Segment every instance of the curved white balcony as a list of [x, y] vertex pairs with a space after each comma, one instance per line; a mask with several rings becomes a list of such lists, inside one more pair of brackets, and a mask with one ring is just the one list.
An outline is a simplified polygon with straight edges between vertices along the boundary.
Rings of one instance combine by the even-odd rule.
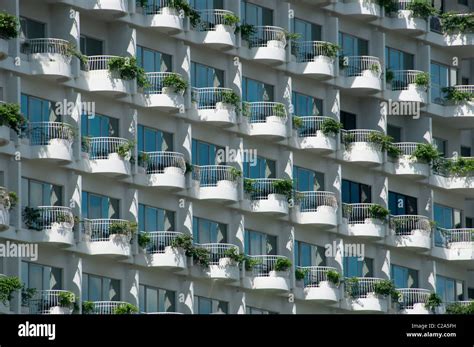
[[474, 229], [468, 228], [447, 229], [438, 227], [436, 231], [439, 237], [435, 237], [435, 245], [444, 247], [445, 254], [444, 256], [447, 260], [454, 261], [466, 261], [470, 262], [474, 261]]
[[[83, 149], [88, 157], [89, 171], [93, 173], [99, 173], [112, 176], [129, 175], [130, 173], [130, 157], [131, 155], [130, 150], [126, 151], [122, 149], [128, 148], [129, 141], [126, 139], [114, 137], [94, 137], [85, 139], [84, 138]], [[118, 153], [125, 151], [126, 155], [122, 156]]]
[[137, 10], [145, 16], [144, 21], [144, 26], [146, 26], [168, 34], [176, 34], [184, 30], [183, 21], [178, 10], [173, 5], [173, 0], [157, 0], [150, 4], [143, 6], [137, 6]]
[[354, 130], [341, 130], [341, 141], [344, 145], [343, 157], [344, 161], [352, 162], [367, 166], [374, 166], [382, 164], [384, 157], [381, 145], [371, 141], [372, 135], [381, 134], [381, 132], [375, 130], [361, 129], [356, 129]]
[[444, 189], [453, 190], [468, 194], [472, 194], [472, 189], [474, 189], [474, 173], [464, 166], [464, 162], [469, 162], [474, 161], [474, 157], [455, 157], [451, 158], [444, 158], [438, 162], [438, 163], [433, 169], [434, 174], [430, 178], [430, 183]]
[[34, 75], [40, 75], [42, 76], [56, 79], [61, 78], [65, 78], [69, 79], [71, 76], [71, 55], [69, 51], [70, 44], [67, 40], [52, 38], [38, 38], [36, 39], [26, 39], [22, 46], [22, 51], [29, 56], [28, 57], [30, 68], [30, 73]]
[[91, 312], [87, 314], [106, 315], [117, 314], [116, 311], [119, 307], [131, 305], [129, 303], [121, 301], [95, 301], [91, 303], [93, 303], [93, 307], [92, 312]]
[[342, 0], [344, 5], [342, 9], [342, 14], [351, 16], [353, 18], [357, 18], [363, 20], [372, 20], [377, 18], [381, 16], [380, 7], [375, 0]]
[[134, 81], [122, 79], [117, 71], [110, 71], [108, 66], [109, 62], [112, 58], [117, 58], [117, 56], [105, 55], [101, 55], [99, 56], [91, 56], [87, 57], [87, 63], [81, 66], [84, 76], [84, 88], [90, 92], [99, 92], [105, 95], [121, 96], [132, 92], [132, 86]]
[[379, 278], [359, 277], [354, 285], [349, 286], [345, 286], [346, 293], [349, 295], [349, 302], [353, 311], [364, 313], [386, 313], [388, 310], [388, 297], [386, 297], [375, 294], [374, 288], [376, 283], [383, 280]]
[[234, 202], [238, 200], [238, 180], [239, 176], [234, 167], [225, 165], [208, 165], [204, 166], [194, 166], [193, 173], [193, 180], [199, 185], [199, 198], [205, 200], [227, 201]]
[[416, 288], [401, 288], [396, 290], [400, 295], [399, 301], [401, 313], [406, 314], [430, 314], [430, 310], [425, 306], [428, 299], [431, 293], [429, 290]]
[[252, 282], [252, 289], [273, 292], [284, 292], [288, 291], [290, 287], [289, 280], [289, 270], [283, 271], [276, 271], [275, 268], [278, 259], [287, 259], [286, 257], [277, 255], [253, 255], [249, 258], [254, 259], [259, 263], [253, 267], [252, 272], [253, 281]]
[[8, 39], [0, 38], [0, 60], [6, 59], [8, 57], [9, 49], [9, 41]]
[[59, 206], [39, 206], [34, 208], [38, 216], [35, 220], [23, 221], [27, 224], [27, 228], [32, 229], [29, 233], [29, 241], [36, 243], [42, 243], [55, 244], [63, 246], [71, 246], [75, 244], [73, 229], [74, 225], [74, 217], [71, 208]]
[[391, 216], [390, 225], [395, 237], [394, 242], [397, 247], [403, 247], [408, 249], [421, 250], [429, 250], [431, 247], [431, 224], [429, 218], [424, 216], [412, 215], [398, 215], [396, 216]]
[[229, 49], [236, 46], [235, 25], [228, 22], [226, 18], [234, 13], [230, 11], [221, 9], [207, 9], [205, 10], [198, 10], [200, 17], [199, 23], [192, 28], [195, 30], [200, 42], [210, 47], [217, 49]]
[[337, 200], [335, 194], [331, 192], [319, 191], [306, 191], [304, 192], [296, 192], [296, 204], [292, 211], [295, 221], [300, 224], [305, 224], [316, 225], [325, 228], [331, 228], [337, 226]]
[[185, 269], [187, 265], [187, 259], [184, 250], [181, 248], [172, 247], [172, 242], [178, 236], [183, 234], [179, 232], [172, 232], [158, 231], [156, 232], [147, 232], [150, 241], [143, 250], [143, 258], [145, 266], [160, 268], [175, 271]]
[[382, 69], [379, 58], [371, 56], [349, 56], [341, 58], [340, 70], [342, 75], [345, 77], [345, 87], [361, 94], [374, 93], [381, 91], [382, 87], [381, 78], [381, 73]]
[[[455, 30], [448, 32], [444, 33], [444, 41], [446, 45], [450, 47], [454, 47], [463, 48], [467, 50], [472, 50], [472, 47], [468, 47], [474, 45], [474, 32], [468, 30], [464, 32], [455, 29]], [[469, 17], [472, 21], [473, 13], [471, 12], [469, 13], [452, 13], [451, 16], [462, 17]]]
[[225, 102], [226, 95], [230, 95], [234, 93], [232, 89], [228, 88], [214, 87], [210, 87], [206, 88], [192, 88], [192, 94], [193, 102], [197, 110], [199, 119], [204, 122], [208, 122], [220, 126], [231, 126], [235, 124], [237, 119], [236, 106]]
[[413, 16], [413, 11], [409, 10], [408, 4], [412, 2], [412, 0], [396, 0], [395, 3], [396, 3], [397, 11], [390, 15], [390, 29], [406, 34], [410, 34], [416, 36], [422, 34], [427, 31], [428, 27], [428, 22], [424, 19]]
[[83, 225], [82, 241], [86, 252], [92, 255], [101, 255], [124, 258], [129, 257], [131, 253], [131, 246], [130, 242], [131, 238], [131, 234], [113, 234], [109, 232], [111, 226], [129, 223], [128, 221], [119, 219], [85, 219]]
[[10, 214], [11, 204], [8, 191], [5, 187], [0, 187], [0, 231], [4, 231], [9, 229], [10, 219]]
[[248, 46], [250, 48], [251, 58], [257, 61], [269, 64], [280, 64], [286, 62], [286, 34], [283, 28], [273, 26], [254, 26], [255, 32], [249, 37]]
[[316, 79], [324, 80], [333, 78], [335, 74], [335, 67], [334, 69], [335, 58], [330, 56], [329, 50], [332, 43], [323, 41], [296, 41], [292, 43], [292, 54], [296, 56], [297, 70], [298, 73], [309, 76]]
[[239, 252], [238, 247], [232, 244], [220, 243], [209, 243], [203, 244], [196, 245], [208, 250], [210, 259], [209, 264], [209, 268], [207, 271], [207, 275], [212, 279], [230, 281], [238, 281], [240, 278], [240, 273], [239, 264], [227, 256], [227, 251], [231, 249], [236, 249], [237, 253]]
[[6, 126], [0, 126], [0, 146], [4, 146], [8, 144], [10, 141], [10, 128]]
[[[72, 314], [75, 298], [73, 293], [65, 290], [40, 290], [35, 292], [34, 296], [29, 300], [28, 304], [29, 310], [29, 314], [56, 314], [67, 315]], [[61, 296], [64, 294], [70, 295], [72, 299], [71, 305], [67, 306], [63, 306], [61, 303]]]
[[297, 146], [302, 149], [322, 154], [336, 151], [337, 147], [336, 139], [334, 134], [325, 135], [322, 130], [322, 126], [325, 121], [331, 119], [330, 117], [312, 116], [306, 116], [304, 117], [299, 117], [301, 121], [301, 125], [296, 128], [297, 136], [296, 138]]
[[246, 129], [249, 135], [254, 136], [258, 136], [264, 138], [276, 140], [280, 140], [287, 137], [287, 128], [286, 124], [288, 119], [286, 107], [282, 103], [274, 102], [245, 102], [243, 105], [243, 110], [244, 120], [243, 125]]
[[287, 192], [282, 191], [277, 184], [283, 180], [271, 178], [264, 179], [252, 179], [247, 182], [250, 182], [251, 190], [246, 192], [251, 202], [251, 210], [254, 212], [280, 215], [287, 214], [289, 210], [288, 201], [289, 196], [288, 196]]
[[[116, 16], [117, 15], [124, 15], [128, 10], [128, 4], [127, 0], [73, 0], [73, 5], [86, 10], [95, 11], [101, 14], [108, 14]], [[69, 0], [64, 0], [68, 5], [72, 2]]]
[[474, 85], [456, 85], [452, 87], [456, 91], [472, 95], [470, 101], [452, 101], [446, 100], [444, 106], [445, 112], [445, 116], [450, 118], [450, 121], [457, 119], [459, 124], [459, 128], [465, 128], [468, 120], [470, 125], [472, 125], [474, 117]]
[[73, 160], [72, 145], [74, 141], [74, 131], [72, 126], [66, 123], [60, 122], [33, 122], [28, 124], [27, 135], [29, 139], [30, 149], [30, 154], [32, 159], [38, 159], [54, 161], [65, 161], [69, 162]]
[[169, 72], [150, 72], [145, 75], [150, 86], [144, 89], [143, 94], [139, 94], [139, 103], [144, 106], [166, 112], [177, 112], [184, 104], [184, 99], [183, 95], [184, 91], [178, 91], [174, 88], [165, 86], [164, 83], [169, 76], [178, 75], [176, 76], [182, 77], [178, 74]]
[[393, 72], [393, 78], [390, 82], [391, 92], [391, 99], [396, 101], [409, 102], [415, 102], [423, 104], [427, 104], [427, 86], [419, 86], [416, 84], [417, 76], [424, 73], [422, 71], [414, 70], [397, 70]]
[[145, 184], [152, 187], [157, 187], [167, 189], [184, 189], [185, 185], [185, 173], [186, 167], [183, 154], [175, 152], [158, 151], [156, 152], [144, 152], [140, 153], [138, 163], [139, 167], [139, 171], [146, 175]]
[[417, 179], [418, 178], [424, 178], [430, 176], [430, 165], [427, 163], [418, 161], [416, 158], [411, 158], [419, 143], [409, 142], [404, 142], [402, 143], [394, 143], [394, 146], [398, 148], [402, 152], [397, 158], [393, 158], [393, 173], [397, 175], [409, 177]]
[[358, 203], [354, 204], [343, 204], [343, 219], [347, 225], [347, 231], [350, 236], [356, 236], [364, 238], [372, 238], [379, 239], [385, 237], [386, 233], [386, 221], [375, 217], [370, 211], [371, 207], [377, 205], [370, 203]]
[[329, 303], [329, 304], [338, 302], [340, 298], [340, 290], [339, 285], [337, 285], [328, 280], [327, 275], [328, 270], [337, 272], [336, 268], [323, 266], [307, 266], [298, 268], [305, 272], [304, 285], [304, 295], [306, 300], [325, 303]]

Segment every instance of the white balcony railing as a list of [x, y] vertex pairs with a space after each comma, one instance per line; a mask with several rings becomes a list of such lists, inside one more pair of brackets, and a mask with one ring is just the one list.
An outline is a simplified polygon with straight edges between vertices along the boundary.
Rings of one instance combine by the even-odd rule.
[[74, 131], [72, 126], [66, 123], [60, 122], [33, 122], [28, 124], [27, 134], [30, 141], [30, 145], [36, 146], [37, 145], [49, 145], [51, 140], [56, 139], [65, 140], [72, 144], [74, 140]]
[[332, 267], [322, 266], [301, 266], [297, 268], [305, 272], [304, 285], [306, 287], [319, 287], [321, 282], [328, 281], [327, 275], [328, 271], [332, 271], [337, 272], [336, 268]]
[[275, 194], [286, 195], [287, 192], [283, 191], [278, 185], [275, 185], [276, 182], [282, 181], [281, 179], [271, 178], [261, 178], [257, 179], [251, 179], [252, 188], [252, 192], [250, 194], [250, 200], [267, 200], [269, 194]]
[[109, 241], [110, 234], [110, 229], [111, 225], [120, 224], [122, 225], [129, 224], [129, 221], [120, 219], [84, 219], [84, 231], [87, 236], [89, 236], [89, 241], [94, 242], [100, 242]]
[[469, 93], [474, 96], [474, 85], [456, 85], [452, 87], [454, 88], [454, 89], [460, 92]]
[[345, 289], [349, 294], [352, 298], [356, 299], [363, 298], [367, 298], [369, 293], [375, 293], [375, 284], [383, 280], [379, 278], [363, 277], [358, 277], [356, 282], [352, 282], [350, 286], [346, 284]]
[[139, 165], [145, 168], [147, 174], [163, 174], [166, 168], [174, 167], [175, 168], [179, 168], [184, 175], [186, 168], [185, 160], [183, 154], [177, 152], [158, 151], [154, 152], [142, 152], [141, 157], [146, 157], [140, 161]]
[[284, 256], [274, 255], [250, 255], [249, 257], [257, 262], [257, 264], [253, 266], [252, 272], [253, 276], [260, 277], [268, 277], [270, 272], [275, 270], [275, 265], [279, 259], [288, 259]]
[[177, 76], [182, 77], [179, 74], [171, 72], [149, 72], [145, 74], [148, 82], [150, 86], [149, 86], [144, 89], [144, 93], [149, 95], [156, 94], [162, 94], [163, 92], [164, 82], [165, 78], [166, 78], [170, 76]]
[[248, 116], [250, 123], [265, 123], [268, 117], [275, 116], [280, 118], [285, 123], [287, 119], [287, 112], [286, 108], [283, 103], [275, 102], [245, 102], [243, 105], [244, 115]]
[[437, 229], [441, 234], [444, 238], [446, 244], [461, 243], [474, 243], [474, 228], [465, 228], [447, 229], [438, 227]]
[[401, 151], [401, 155], [404, 155], [411, 156], [414, 152], [419, 144], [420, 143], [412, 142], [402, 142], [400, 143], [394, 143], [393, 145]]
[[299, 63], [313, 62], [315, 57], [322, 56], [330, 56], [328, 48], [332, 44], [328, 42], [322, 41], [296, 41], [292, 43], [292, 52], [296, 57], [296, 61]]
[[88, 56], [87, 59], [87, 63], [82, 67], [89, 71], [104, 70], [108, 70], [109, 61], [114, 58], [117, 58], [117, 56], [107, 55], [100, 55], [96, 56]]
[[319, 130], [320, 131], [321, 131], [323, 122], [328, 119], [332, 119], [330, 117], [316, 116], [305, 116], [303, 117], [298, 117], [301, 119], [302, 125], [297, 128], [297, 132], [299, 137], [313, 137], [317, 136]]
[[358, 203], [350, 204], [342, 203], [343, 207], [342, 214], [343, 212], [343, 217], [348, 219], [348, 224], [364, 224], [366, 221], [366, 219], [372, 219], [373, 217], [370, 211], [370, 207], [378, 205], [373, 203]]
[[70, 45], [69, 41], [61, 39], [51, 38], [38, 38], [34, 39], [27, 39], [23, 44], [22, 48], [24, 53], [29, 54], [45, 53], [44, 54], [50, 53], [53, 54], [59, 54], [69, 58], [71, 58], [70, 49], [69, 50]]
[[363, 142], [367, 143], [371, 142], [371, 138], [372, 134], [378, 134], [383, 135], [383, 133], [377, 130], [365, 129], [343, 130], [345, 129], [341, 130], [341, 141], [345, 144], [347, 144], [357, 142]]
[[306, 191], [304, 192], [296, 192], [297, 201], [300, 207], [300, 212], [316, 212], [319, 206], [327, 206], [337, 208], [337, 201], [336, 196], [333, 192], [317, 191]]
[[420, 230], [424, 231], [428, 233], [431, 232], [431, 224], [429, 218], [424, 216], [414, 215], [399, 215], [393, 216], [393, 214], [390, 218], [391, 220], [391, 224], [397, 236], [412, 235], [414, 230]]
[[216, 187], [219, 181], [226, 181], [237, 182], [239, 176], [234, 173], [235, 168], [231, 166], [225, 165], [208, 165], [204, 166], [194, 166], [193, 173], [193, 179], [200, 182], [200, 187]]
[[127, 139], [115, 137], [94, 137], [90, 138], [87, 138], [86, 143], [84, 146], [84, 150], [89, 154], [89, 158], [93, 160], [105, 159], [109, 159], [109, 155], [115, 153], [117, 154], [122, 146], [126, 146], [130, 143]]
[[343, 58], [344, 66], [343, 70], [346, 77], [351, 77], [364, 76], [365, 71], [371, 71], [375, 76], [380, 78], [382, 70], [381, 64], [379, 58], [371, 56], [348, 56]]
[[391, 84], [391, 89], [394, 91], [404, 90], [408, 90], [408, 86], [411, 84], [416, 84], [416, 79], [418, 75], [423, 73], [422, 71], [416, 70], [395, 70], [397, 71], [393, 71], [393, 78], [390, 84]]
[[283, 49], [286, 45], [286, 34], [283, 28], [273, 26], [254, 26], [255, 32], [249, 37], [249, 48], [258, 47], [267, 47], [267, 44], [271, 41], [278, 41]]
[[49, 314], [52, 307], [56, 307], [60, 306], [60, 293], [70, 293], [69, 291], [63, 290], [40, 290], [35, 292], [34, 296], [28, 301], [29, 311], [30, 314]]
[[411, 288], [404, 288], [395, 290], [401, 294], [399, 301], [401, 309], [413, 309], [414, 304], [422, 304], [426, 303], [431, 293], [430, 291], [425, 289]]
[[397, 11], [406, 10], [408, 10], [408, 5], [414, 0], [396, 0], [395, 3], [395, 7]]
[[209, 253], [210, 260], [209, 264], [212, 265], [219, 265], [219, 260], [223, 258], [227, 257], [226, 252], [231, 249], [236, 249], [237, 253], [239, 253], [239, 250], [237, 246], [232, 244], [222, 243], [206, 243], [204, 244], [196, 244], [196, 246], [206, 249]]
[[202, 31], [216, 31], [216, 25], [228, 25], [226, 18], [230, 15], [234, 15], [234, 13], [230, 11], [221, 9], [208, 9], [204, 10], [197, 10], [200, 16], [200, 19], [198, 23], [194, 28], [195, 30]]
[[114, 314], [117, 312], [115, 312], [117, 308], [123, 305], [128, 305], [128, 303], [127, 302], [115, 301], [95, 301], [94, 303], [93, 301], [94, 307], [90, 314], [107, 315]]
[[223, 93], [233, 93], [233, 90], [229, 88], [215, 87], [207, 87], [205, 88], [192, 88], [192, 97], [193, 101], [197, 103], [198, 109], [215, 109], [218, 102], [223, 102]]
[[142, 5], [140, 1], [137, 1], [137, 6], [143, 8], [143, 13], [147, 15], [151, 15], [162, 14], [163, 7], [164, 8], [169, 8], [173, 7], [175, 0], [155, 0], [147, 2], [146, 3]]
[[39, 213], [39, 218], [35, 222], [35, 230], [44, 230], [51, 229], [54, 223], [65, 223], [68, 228], [72, 228], [74, 225], [74, 217], [71, 208], [67, 207], [55, 206], [38, 206], [37, 209]]
[[438, 175], [445, 177], [455, 177], [453, 176], [462, 177], [474, 177], [474, 171], [467, 169], [471, 167], [470, 165], [466, 165], [466, 169], [462, 161], [467, 161], [469, 162], [474, 161], [474, 157], [453, 157], [451, 158], [443, 158], [439, 159], [433, 169], [433, 172]]
[[165, 248], [171, 246], [172, 246], [173, 241], [179, 236], [184, 234], [180, 232], [160, 231], [155, 232], [141, 232], [147, 234], [150, 239], [150, 241], [145, 248], [146, 254], [160, 254], [165, 252]]

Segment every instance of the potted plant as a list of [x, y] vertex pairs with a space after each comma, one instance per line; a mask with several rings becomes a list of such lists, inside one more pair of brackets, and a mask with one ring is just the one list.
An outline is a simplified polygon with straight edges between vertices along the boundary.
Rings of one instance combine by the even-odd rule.
[[113, 221], [109, 226], [109, 240], [114, 243], [124, 244], [128, 242], [133, 234], [137, 231], [137, 223], [133, 222], [125, 221]]
[[309, 269], [307, 268], [301, 268], [297, 267], [295, 270], [295, 280], [297, 281], [297, 285], [300, 287], [303, 287], [304, 285], [304, 281], [306, 277], [309, 272]]
[[138, 235], [138, 244], [142, 250], [146, 249], [151, 243], [151, 238], [149, 233], [147, 232], [140, 232]]
[[293, 190], [293, 181], [290, 179], [279, 179], [281, 180], [276, 180], [272, 182], [272, 186], [273, 186], [275, 193], [273, 194], [277, 195], [281, 195], [285, 196], [288, 201], [292, 198]]
[[109, 71], [115, 74], [119, 78], [127, 81], [132, 80], [136, 80], [138, 87], [143, 88], [149, 87], [150, 85], [146, 76], [144, 69], [138, 66], [137, 62], [135, 57], [112, 57], [108, 62], [108, 67]]
[[303, 127], [303, 119], [300, 117], [295, 115], [295, 116], [292, 117], [292, 124], [294, 129], [299, 129]]
[[385, 14], [389, 15], [390, 14], [396, 11], [397, 11], [397, 2], [396, 4], [395, 0], [376, 0], [376, 3], [382, 7], [384, 8]]
[[204, 267], [208, 267], [210, 263], [210, 254], [209, 250], [206, 249], [198, 246], [193, 246], [190, 250], [191, 256], [193, 259], [194, 263]]
[[286, 117], [287, 113], [284, 105], [280, 103], [275, 103], [272, 110], [272, 115], [270, 116], [276, 117], [281, 119], [282, 118]]
[[432, 6], [431, 1], [429, 0], [413, 0], [407, 4], [407, 10], [412, 11], [412, 13], [413, 17], [417, 18], [421, 18], [427, 21], [430, 16], [434, 16], [438, 14], [438, 10]]
[[457, 89], [453, 87], [446, 87], [442, 89], [443, 93], [446, 93], [446, 100], [450, 103], [456, 104], [460, 104], [472, 101], [474, 100], [474, 94], [466, 91], [466, 92]]
[[120, 315], [131, 314], [135, 314], [139, 311], [137, 307], [129, 303], [121, 303], [113, 310], [113, 314]]
[[421, 87], [425, 89], [425, 90], [429, 87], [430, 81], [430, 77], [429, 73], [425, 72], [419, 72], [415, 77], [415, 81], [414, 81], [417, 87]]
[[391, 70], [387, 69], [385, 75], [386, 83], [390, 84], [393, 81], [394, 77], [394, 72]]
[[82, 302], [82, 314], [92, 314], [94, 312], [95, 306], [94, 302], [89, 301], [86, 301]]
[[344, 282], [345, 287], [345, 291], [350, 298], [354, 299], [358, 297], [360, 293], [359, 290], [359, 280], [357, 277], [353, 277], [351, 278], [347, 278]]
[[121, 158], [124, 160], [130, 160], [132, 153], [133, 147], [134, 149], [135, 143], [132, 141], [127, 141], [127, 142], [118, 146], [116, 152], [119, 156]]
[[452, 11], [440, 14], [442, 32], [447, 34], [462, 33], [469, 33], [474, 32], [474, 13], [468, 13], [462, 14]]
[[244, 255], [239, 253], [239, 249], [236, 247], [231, 247], [227, 249], [226, 249], [224, 253], [224, 257], [219, 259], [219, 267], [235, 266], [238, 264], [242, 263], [244, 260]]
[[390, 295], [393, 295], [394, 292], [396, 292], [394, 283], [390, 280], [383, 280], [376, 282], [374, 285], [374, 293], [381, 296], [386, 297]]
[[322, 123], [321, 125], [321, 129], [322, 133], [326, 136], [330, 136], [331, 135], [335, 136], [339, 133], [343, 126], [342, 123], [341, 123], [334, 119], [330, 118], [326, 118]]
[[22, 214], [23, 219], [25, 226], [29, 229], [33, 230], [40, 231], [43, 229], [40, 222], [41, 216], [40, 210], [38, 208], [30, 207], [26, 206], [23, 211]]
[[0, 304], [4, 306], [8, 312], [9, 310], [9, 303], [13, 298], [13, 294], [23, 288], [23, 285], [18, 277], [10, 276], [12, 277], [4, 276], [0, 276]]
[[176, 74], [168, 74], [163, 80], [162, 85], [163, 85], [162, 89], [162, 93], [165, 94], [178, 94], [183, 95], [188, 86], [188, 82], [181, 77], [180, 75]]
[[382, 206], [377, 204], [373, 204], [368, 207], [368, 214], [369, 218], [366, 218], [364, 222], [370, 224], [379, 224], [384, 222], [389, 214], [388, 210]]
[[272, 277], [286, 277], [288, 274], [288, 270], [292, 267], [292, 263], [289, 259], [285, 258], [278, 258], [275, 263], [273, 268], [274, 269], [269, 272], [269, 276]]
[[337, 286], [339, 286], [341, 280], [341, 276], [340, 275], [337, 271], [333, 270], [328, 270], [326, 273], [326, 275], [327, 281]]
[[238, 112], [239, 108], [240, 100], [239, 96], [233, 91], [229, 90], [225, 90], [220, 93], [220, 99], [221, 101], [216, 102], [216, 109], [228, 110], [226, 111], [231, 112], [233, 111]]
[[255, 182], [254, 180], [247, 178], [245, 178], [244, 181], [244, 192], [248, 194], [251, 194], [255, 192], [254, 182]]
[[256, 27], [250, 24], [243, 24], [237, 27], [236, 28], [236, 33], [239, 33], [240, 31], [241, 38], [242, 40], [247, 41], [247, 46], [251, 47], [250, 46], [253, 35], [256, 34]]
[[0, 38], [8, 40], [14, 38], [18, 37], [20, 30], [20, 23], [17, 17], [8, 13], [4, 11], [3, 11], [1, 12], [0, 13]]
[[19, 104], [7, 103], [0, 103], [0, 126], [4, 126], [8, 127], [14, 131], [19, 136], [21, 132], [25, 127], [27, 122], [25, 118], [21, 115], [20, 108]]
[[415, 159], [416, 161], [424, 163], [431, 164], [438, 160], [440, 158], [440, 154], [436, 148], [436, 147], [431, 144], [423, 143], [419, 143], [421, 144], [418, 144], [410, 157], [411, 159]]
[[58, 306], [54, 306], [50, 308], [50, 314], [71, 314], [76, 300], [74, 293], [70, 292], [60, 292], [58, 295]]
[[242, 176], [242, 172], [236, 168], [233, 167], [230, 169], [230, 173], [232, 177], [232, 180], [235, 181]]
[[436, 309], [440, 306], [441, 306], [442, 302], [441, 298], [435, 293], [431, 293], [428, 298], [425, 304], [425, 307], [431, 311], [433, 313], [435, 313]]
[[247, 271], [251, 271], [258, 265], [262, 264], [262, 262], [260, 259], [249, 257], [251, 256], [244, 255], [245, 269]]

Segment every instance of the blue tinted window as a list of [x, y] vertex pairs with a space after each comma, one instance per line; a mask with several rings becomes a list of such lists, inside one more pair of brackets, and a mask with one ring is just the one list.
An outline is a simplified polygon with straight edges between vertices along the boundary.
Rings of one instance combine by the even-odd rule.
[[446, 95], [442, 88], [449, 87], [449, 70], [448, 66], [432, 62], [431, 65], [431, 84], [430, 82], [431, 90], [431, 96], [432, 102], [442, 104]]
[[227, 243], [227, 225], [217, 222], [197, 217], [193, 217], [193, 239], [195, 243]]
[[293, 111], [294, 115], [302, 117], [309, 116], [323, 116], [323, 101], [310, 96], [295, 92], [292, 92], [292, 102], [294, 110]]

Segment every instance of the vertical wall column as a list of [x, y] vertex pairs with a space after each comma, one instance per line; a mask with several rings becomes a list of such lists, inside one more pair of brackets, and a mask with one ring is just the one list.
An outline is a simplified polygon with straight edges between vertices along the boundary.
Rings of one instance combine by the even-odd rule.
[[181, 75], [184, 79], [188, 81], [189, 85], [184, 95], [184, 104], [182, 110], [190, 108], [192, 104], [191, 101], [191, 51], [189, 46], [185, 45], [183, 41], [178, 41], [177, 43], [175, 61], [175, 72]]
[[193, 281], [185, 280], [182, 283], [180, 292], [178, 293], [178, 297], [177, 312], [185, 314], [194, 314], [194, 285]]
[[125, 290], [124, 297], [125, 301], [139, 308], [139, 270], [133, 269], [126, 269], [125, 271], [124, 292]]
[[64, 289], [72, 292], [75, 294], [77, 303], [80, 311], [82, 313], [82, 259], [78, 253], [71, 253], [71, 256], [67, 258], [67, 263], [64, 272], [65, 282]]

